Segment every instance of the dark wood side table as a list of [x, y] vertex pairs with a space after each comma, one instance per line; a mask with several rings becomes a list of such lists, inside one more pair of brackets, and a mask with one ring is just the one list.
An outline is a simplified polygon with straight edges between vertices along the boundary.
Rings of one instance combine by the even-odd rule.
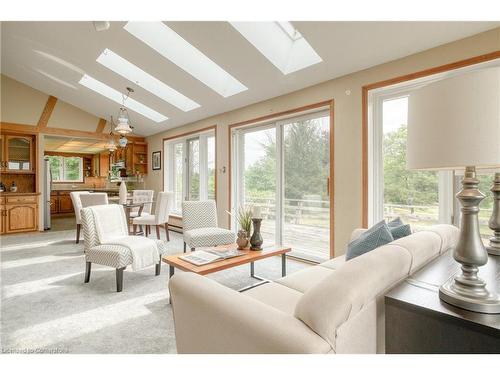
[[[500, 353], [500, 314], [482, 314], [460, 309], [440, 300], [438, 294], [439, 286], [458, 271], [460, 266], [453, 259], [451, 250], [436, 259], [391, 290], [385, 297], [385, 329], [386, 353], [398, 354], [463, 353]], [[486, 281], [489, 290], [500, 292], [500, 257], [490, 255], [488, 264], [480, 269], [479, 275]]]

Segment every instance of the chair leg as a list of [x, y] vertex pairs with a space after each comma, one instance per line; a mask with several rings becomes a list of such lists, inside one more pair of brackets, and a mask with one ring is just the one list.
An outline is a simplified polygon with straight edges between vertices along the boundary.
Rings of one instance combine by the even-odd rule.
[[121, 292], [123, 288], [123, 272], [125, 268], [126, 267], [121, 267], [123, 268], [117, 268], [116, 271], [116, 282], [117, 292]]
[[157, 240], [158, 239], [160, 239], [160, 227], [159, 225], [155, 225], [156, 229]]
[[184, 241], [184, 247], [183, 252], [186, 253], [186, 249], [187, 245]]
[[161, 257], [159, 263], [158, 262], [155, 266], [155, 276], [159, 276], [161, 272], [161, 264], [162, 262]]
[[81, 224], [77, 224], [76, 231], [76, 241], [77, 245], [79, 243], [80, 235], [81, 228]]
[[164, 226], [165, 228], [167, 241], [170, 241], [169, 232], [168, 223], [165, 223]]
[[133, 235], [135, 236], [137, 232], [137, 225], [135, 224], [133, 224]]
[[145, 225], [145, 234], [147, 238], [149, 234], [150, 227], [149, 225]]
[[88, 283], [90, 279], [91, 269], [91, 262], [86, 262], [86, 267], [85, 274], [84, 283]]

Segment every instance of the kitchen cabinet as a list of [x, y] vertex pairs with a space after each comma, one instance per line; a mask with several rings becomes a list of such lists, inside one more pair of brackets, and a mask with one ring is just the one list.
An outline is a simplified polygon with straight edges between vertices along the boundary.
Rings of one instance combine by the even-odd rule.
[[63, 193], [59, 195], [59, 213], [70, 213], [74, 212], [74, 210], [72, 202], [69, 193]]
[[51, 215], [56, 214], [62, 214], [73, 213], [74, 209], [69, 191], [53, 191], [51, 194]]
[[2, 197], [0, 208], [1, 213], [0, 230], [2, 234], [10, 233], [29, 232], [38, 230], [38, 203], [37, 194], [27, 195], [10, 195]]
[[108, 152], [103, 152], [99, 154], [99, 176], [102, 177], [108, 177], [110, 166], [110, 153]]
[[6, 171], [28, 172], [33, 172], [34, 168], [34, 146], [33, 148], [34, 141], [33, 136], [5, 135], [2, 138], [3, 143], [2, 147], [4, 155], [4, 167]]

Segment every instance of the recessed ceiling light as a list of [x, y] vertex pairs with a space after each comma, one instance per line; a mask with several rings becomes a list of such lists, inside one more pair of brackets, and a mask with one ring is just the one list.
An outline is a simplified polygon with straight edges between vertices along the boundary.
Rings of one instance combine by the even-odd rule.
[[118, 74], [148, 91], [185, 112], [201, 107], [200, 105], [194, 101], [172, 88], [125, 59], [109, 49], [105, 49], [97, 59], [96, 61]]
[[274, 65], [285, 75], [305, 68], [314, 65], [323, 61], [321, 58], [307, 41], [290, 22], [229, 22], [232, 26]]
[[[78, 83], [110, 99], [119, 104], [122, 105], [123, 98], [123, 94], [116, 90], [97, 80], [90, 76], [85, 74]], [[135, 100], [129, 97], [125, 102], [125, 107], [138, 113], [156, 122], [163, 122], [169, 118], [160, 113]]]
[[204, 54], [184, 39], [174, 31], [162, 22], [128, 22], [124, 27], [124, 29], [185, 71], [224, 97], [228, 97], [239, 93], [248, 89], [248, 88], [232, 76]]

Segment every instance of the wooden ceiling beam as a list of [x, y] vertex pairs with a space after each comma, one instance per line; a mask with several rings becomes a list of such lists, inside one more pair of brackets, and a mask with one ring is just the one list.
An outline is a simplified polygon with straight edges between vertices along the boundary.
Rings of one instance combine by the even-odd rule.
[[37, 126], [39, 129], [47, 127], [48, 123], [53, 111], [58, 99], [57, 98], [53, 96], [49, 96], [43, 111], [38, 121]]
[[106, 120], [102, 118], [100, 118], [97, 126], [96, 129], [95, 133], [103, 133], [104, 129], [106, 125]]

